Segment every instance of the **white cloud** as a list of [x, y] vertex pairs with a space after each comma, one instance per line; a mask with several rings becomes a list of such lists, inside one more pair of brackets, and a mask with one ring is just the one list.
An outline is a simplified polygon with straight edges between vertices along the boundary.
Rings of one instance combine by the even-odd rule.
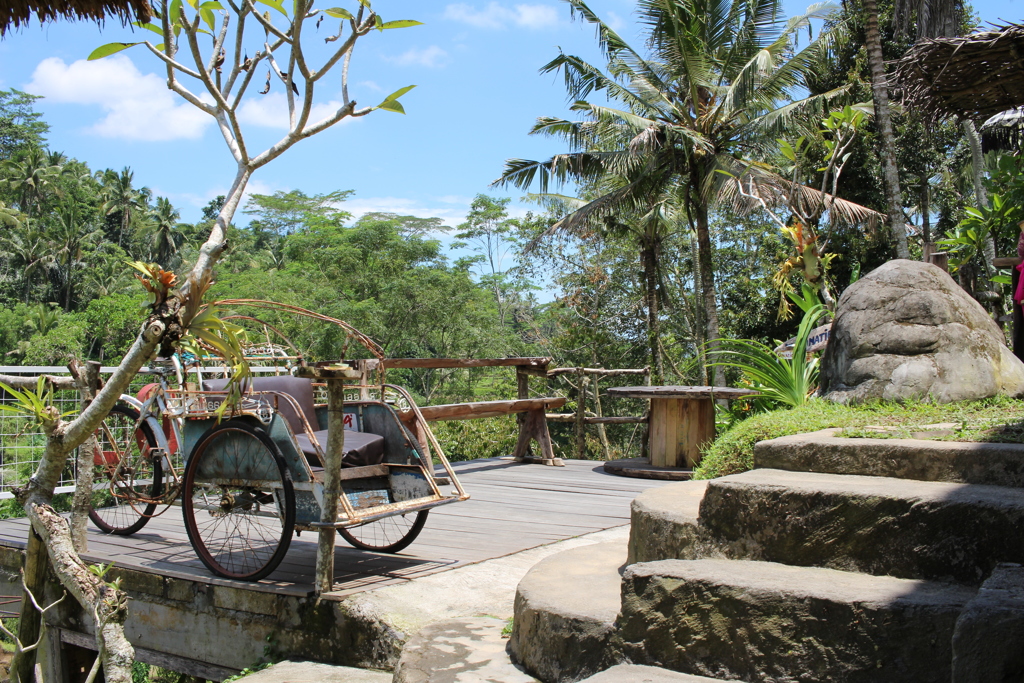
[[126, 55], [118, 55], [93, 62], [78, 60], [69, 65], [59, 58], [51, 57], [39, 63], [33, 73], [32, 81], [23, 88], [28, 92], [46, 97], [53, 102], [83, 105], [98, 105], [107, 114], [86, 130], [104, 137], [137, 140], [159, 141], [200, 138], [213, 119], [190, 104], [183, 102], [167, 88], [164, 79], [154, 74], [142, 74]]
[[385, 61], [390, 62], [399, 66], [423, 66], [431, 68], [437, 68], [442, 67], [449, 63], [448, 53], [443, 49], [435, 45], [422, 49], [416, 48], [412, 48], [405, 52], [393, 57], [384, 57]]
[[[287, 98], [283, 93], [278, 92], [265, 95], [254, 96], [243, 101], [238, 110], [238, 118], [241, 123], [257, 126], [287, 130], [289, 125], [287, 105]], [[333, 100], [332, 101], [316, 104], [312, 108], [308, 119], [310, 123], [315, 123], [333, 114], [342, 106], [342, 102]], [[346, 117], [338, 123], [344, 123], [351, 122], [352, 118]]]
[[451, 4], [446, 7], [444, 17], [448, 19], [465, 23], [480, 28], [499, 29], [513, 25], [534, 30], [551, 28], [558, 24], [559, 18], [556, 8], [545, 4], [516, 4], [510, 8], [492, 0], [483, 10], [464, 3]]

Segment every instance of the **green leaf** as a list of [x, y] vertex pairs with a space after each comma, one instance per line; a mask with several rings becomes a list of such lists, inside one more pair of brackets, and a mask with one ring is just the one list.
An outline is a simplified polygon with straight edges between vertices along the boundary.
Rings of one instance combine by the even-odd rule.
[[104, 45], [97, 48], [87, 57], [87, 61], [91, 61], [103, 58], [139, 44], [141, 43], [122, 43], [116, 42]]
[[412, 85], [399, 89], [384, 99], [385, 102], [396, 100], [416, 87], [416, 85]]
[[182, 19], [182, 9], [183, 5], [182, 0], [172, 0], [169, 10], [169, 19], [172, 25], [179, 27]]
[[153, 32], [162, 37], [163, 36], [163, 32], [161, 28], [151, 23], [144, 24], [140, 22], [133, 22], [133, 25]]
[[379, 31], [383, 31], [383, 22], [382, 18], [378, 15], [374, 15], [375, 26]]
[[346, 19], [350, 20], [354, 19], [353, 15], [347, 10], [342, 8], [331, 8], [323, 11], [328, 15], [335, 18]]
[[256, 0], [256, 2], [266, 5], [278, 11], [287, 17], [287, 13], [283, 6], [282, 0]]
[[199, 12], [204, 22], [210, 27], [211, 31], [216, 31], [215, 23], [215, 19], [212, 10], [203, 8], [200, 8]]
[[991, 278], [990, 279], [991, 282], [995, 283], [1008, 285], [1012, 284], [1011, 276], [1007, 275], [998, 275]]
[[405, 114], [404, 106], [397, 100], [385, 100], [382, 104], [378, 105], [377, 109]]
[[358, 0], [360, 4], [368, 9], [372, 9], [370, 0]]
[[224, 9], [223, 5], [217, 0], [208, 0], [207, 2], [203, 2], [200, 6], [200, 9], [220, 10]]
[[378, 27], [382, 30], [387, 29], [393, 29], [411, 27], [421, 25], [423, 24], [423, 22], [412, 20], [396, 20], [394, 21], [384, 22]]

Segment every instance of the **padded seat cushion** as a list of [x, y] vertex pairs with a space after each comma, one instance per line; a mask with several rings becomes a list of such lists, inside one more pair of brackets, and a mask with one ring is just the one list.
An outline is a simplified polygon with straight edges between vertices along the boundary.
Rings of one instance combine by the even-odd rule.
[[[342, 467], [355, 467], [382, 464], [384, 457], [384, 437], [375, 434], [350, 430], [345, 430], [344, 451], [342, 462]], [[315, 448], [306, 434], [298, 433], [294, 436], [300, 448], [310, 462], [319, 465], [317, 454]], [[326, 447], [328, 435], [327, 430], [314, 431], [314, 435], [322, 447]]]
[[[294, 398], [313, 431], [317, 431], [320, 426], [316, 416], [312, 381], [309, 379], [286, 376], [255, 377], [246, 382], [242, 393], [268, 391], [286, 394]], [[286, 399], [278, 398], [275, 407], [288, 422], [293, 433], [302, 435], [305, 431], [301, 419], [296, 412], [291, 402]], [[212, 379], [203, 381], [203, 391], [224, 391], [228, 381], [227, 379]]]

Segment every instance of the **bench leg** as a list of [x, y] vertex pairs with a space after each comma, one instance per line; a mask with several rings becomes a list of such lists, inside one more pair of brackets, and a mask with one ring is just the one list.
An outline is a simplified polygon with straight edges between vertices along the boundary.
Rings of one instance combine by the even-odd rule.
[[[527, 411], [520, 425], [518, 438], [513, 455], [515, 461], [524, 463], [541, 464], [552, 466], [564, 466], [562, 459], [554, 457], [552, 443], [546, 421], [544, 409]], [[530, 454], [530, 443], [535, 440], [539, 447], [540, 457]]]

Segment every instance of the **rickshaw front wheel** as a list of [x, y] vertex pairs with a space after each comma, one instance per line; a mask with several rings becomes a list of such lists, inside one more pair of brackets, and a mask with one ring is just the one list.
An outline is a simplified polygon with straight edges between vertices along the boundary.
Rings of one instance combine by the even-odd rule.
[[418, 512], [392, 516], [363, 524], [337, 529], [342, 537], [355, 548], [384, 553], [397, 553], [404, 549], [414, 541], [424, 527], [429, 511], [423, 510]]
[[214, 574], [227, 578], [254, 581], [264, 578], [273, 572], [281, 562], [289, 546], [295, 523], [295, 497], [290, 473], [278, 448], [264, 430], [243, 419], [233, 419], [206, 432], [197, 443], [189, 457], [183, 481], [182, 504], [185, 525], [191, 543], [200, 559]]
[[157, 505], [151, 501], [163, 492], [162, 460], [150, 458], [150, 450], [157, 447], [157, 439], [148, 423], [139, 419], [139, 412], [130, 407], [119, 404], [114, 406], [104, 419], [96, 433], [96, 449], [93, 457], [94, 485], [89, 516], [94, 525], [104, 533], [127, 536], [139, 531], [156, 511]]

